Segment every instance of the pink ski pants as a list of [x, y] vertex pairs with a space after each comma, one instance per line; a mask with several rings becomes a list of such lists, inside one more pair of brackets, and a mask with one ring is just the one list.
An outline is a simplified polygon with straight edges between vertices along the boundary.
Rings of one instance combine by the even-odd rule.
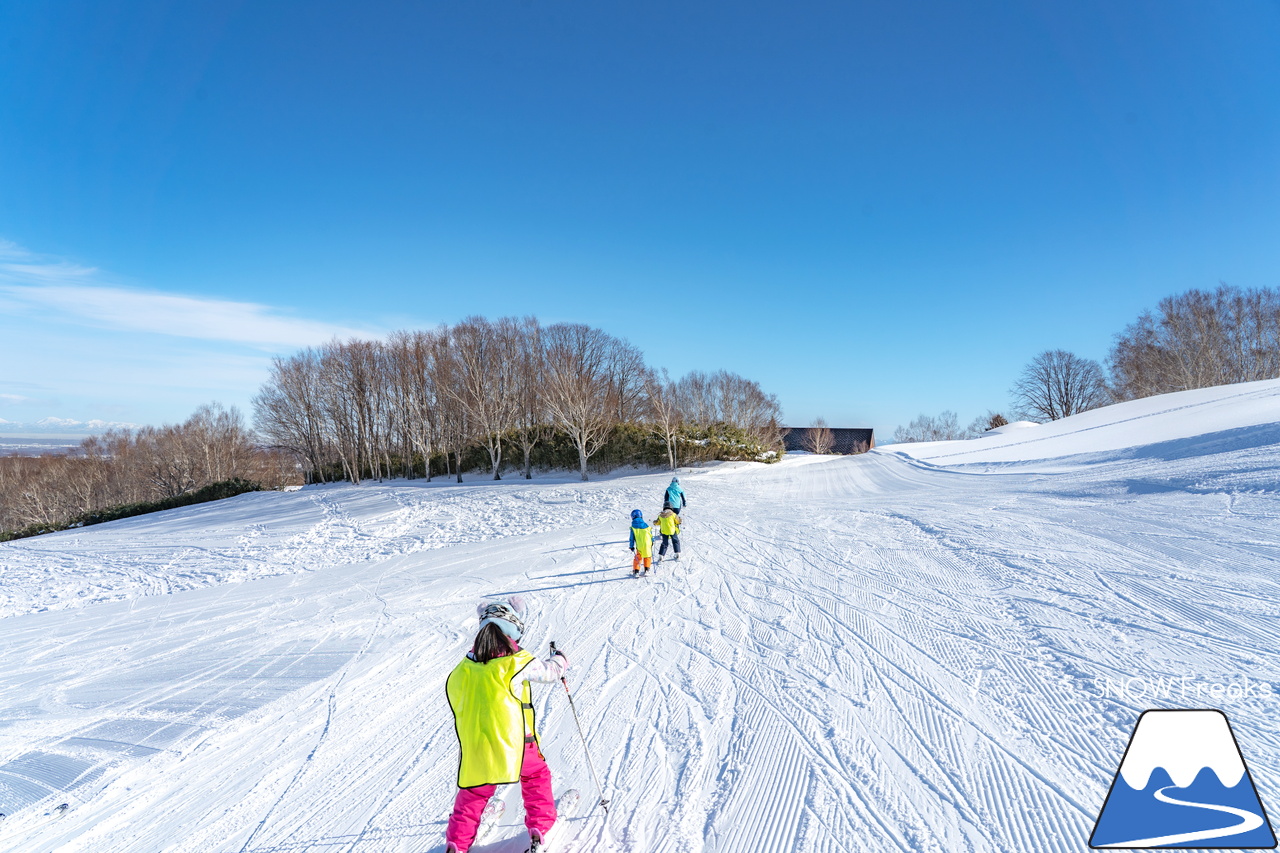
[[[552, 789], [550, 771], [535, 742], [526, 743], [520, 779], [523, 802], [526, 814], [525, 822], [528, 829], [544, 836], [554, 823], [557, 817]], [[446, 842], [454, 844], [461, 853], [465, 853], [474, 841], [483, 810], [496, 790], [497, 785], [483, 785], [475, 787], [458, 789], [453, 809], [446, 831]]]

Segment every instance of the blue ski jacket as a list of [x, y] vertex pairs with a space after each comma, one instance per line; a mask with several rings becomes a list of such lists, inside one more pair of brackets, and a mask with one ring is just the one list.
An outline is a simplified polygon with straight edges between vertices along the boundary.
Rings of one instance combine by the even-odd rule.
[[664, 494], [664, 504], [669, 506], [678, 513], [687, 503], [684, 491], [678, 482], [673, 482], [666, 490]]

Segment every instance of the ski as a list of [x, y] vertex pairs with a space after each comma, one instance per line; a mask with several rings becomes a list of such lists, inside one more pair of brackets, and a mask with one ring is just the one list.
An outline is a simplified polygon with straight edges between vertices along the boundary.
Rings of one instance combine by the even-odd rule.
[[479, 823], [476, 836], [477, 840], [488, 833], [496, 827], [497, 823], [504, 815], [506, 806], [505, 801], [494, 796], [486, 805], [482, 813]]
[[531, 838], [530, 844], [524, 853], [548, 853], [552, 848], [563, 831], [563, 821], [575, 813], [581, 800], [581, 792], [577, 789], [570, 789], [561, 795], [556, 800], [557, 821], [544, 838], [540, 839]]

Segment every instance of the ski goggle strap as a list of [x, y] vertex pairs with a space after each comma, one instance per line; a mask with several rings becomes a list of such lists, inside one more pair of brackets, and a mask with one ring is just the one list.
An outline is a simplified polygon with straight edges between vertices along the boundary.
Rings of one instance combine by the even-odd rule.
[[494, 624], [498, 626], [508, 638], [518, 642], [521, 638], [522, 632], [518, 626], [509, 620], [495, 617], [491, 617], [481, 621], [480, 626], [482, 628], [489, 624]]
[[492, 604], [485, 608], [481, 616], [480, 628], [490, 623], [495, 624], [512, 640], [519, 641], [524, 631], [524, 625], [522, 621], [512, 608], [503, 604]]

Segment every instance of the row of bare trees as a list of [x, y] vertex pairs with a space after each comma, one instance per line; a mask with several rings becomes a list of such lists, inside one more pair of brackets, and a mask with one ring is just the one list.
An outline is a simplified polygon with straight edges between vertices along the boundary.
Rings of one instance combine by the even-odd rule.
[[492, 478], [501, 479], [505, 451], [518, 449], [524, 476], [531, 479], [534, 449], [560, 435], [572, 443], [583, 480], [588, 478], [588, 464], [622, 424], [644, 424], [662, 439], [672, 468], [678, 464], [681, 443], [693, 426], [707, 432], [719, 425], [729, 426], [766, 450], [779, 444], [779, 403], [755, 383], [730, 373], [691, 373], [677, 382], [646, 367], [642, 353], [629, 343], [590, 326], [569, 322], [542, 327], [535, 318], [469, 318], [451, 327], [394, 333], [385, 341], [338, 341], [275, 360], [269, 380], [254, 399], [256, 429], [272, 444], [297, 451], [314, 479], [338, 476], [359, 483], [364, 477], [432, 476], [432, 459], [445, 460], [446, 471], [460, 481], [466, 454], [482, 446]]
[[[1244, 289], [1224, 284], [1212, 291], [1195, 289], [1161, 300], [1155, 312], [1145, 312], [1116, 337], [1107, 359], [1109, 371], [1098, 362], [1060, 349], [1042, 352], [1024, 367], [1010, 391], [1013, 416], [1039, 422], [1056, 420], [1112, 403], [1172, 392], [1244, 382], [1280, 378], [1280, 288]], [[935, 417], [923, 415], [894, 434], [898, 441], [936, 440], [934, 436], [968, 437], [975, 433], [977, 421], [966, 431], [959, 430], [952, 412]]]
[[136, 431], [116, 430], [85, 439], [74, 453], [28, 457], [14, 456], [0, 457], [0, 530], [16, 530], [32, 526], [54, 526], [73, 518], [108, 508], [178, 497], [216, 483], [237, 479], [256, 482], [267, 488], [277, 488], [298, 479], [294, 460], [259, 450], [239, 411], [214, 404], [201, 407], [182, 424], [142, 428]]
[[1156, 312], [1145, 312], [1116, 337], [1108, 358], [1110, 376], [1100, 363], [1062, 350], [1045, 351], [1026, 366], [1010, 392], [1018, 416], [1037, 421], [1055, 420], [1115, 402], [1179, 391], [1280, 377], [1280, 289], [1243, 289], [1223, 284], [1214, 291], [1194, 290], [1161, 300]]
[[1145, 312], [1117, 337], [1108, 358], [1112, 376], [1111, 390], [1116, 400], [1128, 400], [1169, 392], [1280, 377], [1280, 289], [1243, 289], [1223, 284], [1214, 291], [1194, 290], [1161, 300], [1155, 312]]
[[961, 428], [956, 412], [946, 410], [935, 416], [922, 413], [906, 426], [898, 426], [892, 438], [896, 442], [944, 441], [974, 438], [1009, 423], [1004, 415], [990, 410], [986, 413], [978, 416], [966, 427]]

